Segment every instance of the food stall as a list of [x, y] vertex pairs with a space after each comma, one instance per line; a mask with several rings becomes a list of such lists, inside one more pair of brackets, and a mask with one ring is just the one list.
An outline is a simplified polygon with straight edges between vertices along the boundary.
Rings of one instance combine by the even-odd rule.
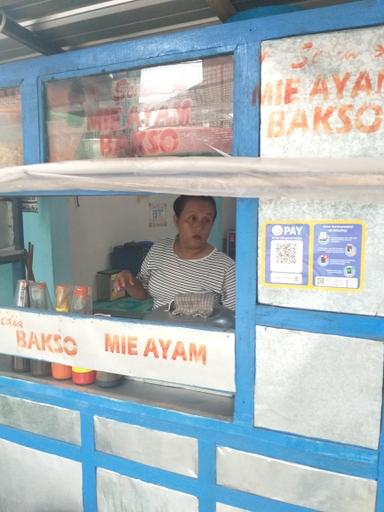
[[[384, 79], [383, 64], [384, 2], [363, 0], [310, 10], [231, 20], [224, 25], [111, 44], [0, 66], [0, 102], [2, 143], [0, 247], [1, 308], [0, 443], [0, 510], [42, 512], [177, 511], [198, 512], [294, 511], [379, 512], [384, 508], [383, 424], [384, 300], [379, 286], [384, 276], [384, 165], [381, 153]], [[33, 270], [37, 281], [43, 281], [52, 298], [58, 283], [93, 285], [96, 272], [106, 268], [108, 250], [126, 240], [148, 240], [148, 233], [164, 236], [171, 222], [171, 201], [176, 195], [191, 193], [219, 197], [219, 227], [214, 242], [219, 246], [225, 229], [236, 229], [236, 309], [234, 326], [157, 318], [79, 315], [14, 306], [15, 282], [24, 276], [25, 244], [35, 247]], [[114, 389], [84, 386], [12, 371], [12, 356], [123, 375], [124, 383]], [[225, 220], [236, 197], [236, 222]], [[108, 238], [116, 226], [123, 239]]]

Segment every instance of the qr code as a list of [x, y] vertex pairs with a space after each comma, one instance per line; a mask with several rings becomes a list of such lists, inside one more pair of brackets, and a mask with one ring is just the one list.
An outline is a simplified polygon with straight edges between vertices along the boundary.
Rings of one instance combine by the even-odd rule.
[[303, 264], [303, 244], [301, 240], [295, 240], [287, 241], [275, 240], [271, 242], [271, 248], [270, 261], [271, 271], [280, 272], [302, 272]]
[[296, 265], [297, 261], [297, 245], [290, 242], [285, 242], [283, 243], [277, 243], [275, 249], [275, 256], [277, 265], [285, 264], [292, 265]]

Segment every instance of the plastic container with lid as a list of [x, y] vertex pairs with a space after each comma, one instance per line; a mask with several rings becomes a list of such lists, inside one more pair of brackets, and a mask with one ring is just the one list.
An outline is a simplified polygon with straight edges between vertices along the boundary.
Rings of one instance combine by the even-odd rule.
[[79, 385], [87, 385], [92, 384], [95, 382], [96, 376], [96, 371], [88, 369], [77, 367], [72, 367], [72, 380], [74, 384]]

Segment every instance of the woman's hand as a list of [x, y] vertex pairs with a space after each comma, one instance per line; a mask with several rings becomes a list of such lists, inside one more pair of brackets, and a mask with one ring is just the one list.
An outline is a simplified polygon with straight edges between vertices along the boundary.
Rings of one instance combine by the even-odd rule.
[[135, 279], [131, 272], [125, 270], [118, 273], [115, 278], [114, 285], [114, 289], [118, 292], [124, 289], [128, 290], [130, 286], [131, 288], [135, 283]]
[[123, 270], [117, 274], [114, 283], [114, 289], [118, 292], [124, 289], [127, 291], [129, 295], [135, 298], [142, 299], [148, 298], [149, 296], [147, 292], [143, 287], [140, 281], [134, 277], [132, 273], [126, 270]]

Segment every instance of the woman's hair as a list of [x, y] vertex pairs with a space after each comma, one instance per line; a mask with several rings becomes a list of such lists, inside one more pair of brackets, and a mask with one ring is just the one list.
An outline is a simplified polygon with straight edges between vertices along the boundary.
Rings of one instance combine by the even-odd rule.
[[187, 202], [192, 199], [196, 199], [198, 200], [205, 201], [211, 204], [214, 210], [214, 220], [216, 217], [217, 213], [217, 209], [215, 199], [211, 196], [198, 196], [182, 195], [178, 197], [177, 197], [173, 204], [173, 206], [174, 212], [177, 218], [179, 218]]

